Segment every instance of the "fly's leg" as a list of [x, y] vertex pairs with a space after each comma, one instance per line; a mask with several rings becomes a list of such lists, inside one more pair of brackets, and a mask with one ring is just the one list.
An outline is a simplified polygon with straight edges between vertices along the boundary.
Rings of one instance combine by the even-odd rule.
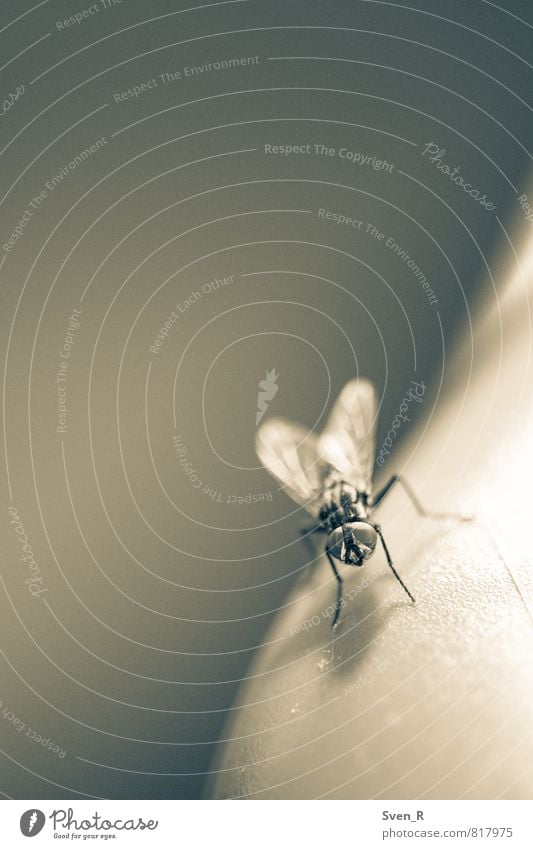
[[[325, 552], [337, 582], [337, 594], [333, 619], [331, 625], [333, 628], [337, 624], [342, 604], [343, 585], [343, 581], [336, 567], [332, 556], [326, 548]], [[327, 533], [328, 528], [321, 524], [320, 525], [301, 528], [299, 532], [302, 539], [308, 548], [312, 558], [316, 553], [311, 538], [312, 532]]]
[[299, 530], [300, 539], [305, 545], [308, 555], [308, 559], [304, 566], [302, 567], [300, 575], [297, 581], [298, 584], [305, 582], [309, 574], [308, 569], [312, 567], [318, 558], [317, 551], [312, 538], [313, 533], [325, 532], [327, 529], [319, 525], [310, 525]]
[[331, 627], [334, 628], [338, 621], [342, 603], [343, 585], [343, 581], [336, 567], [332, 556], [326, 548], [326, 553], [327, 557], [336, 579], [337, 583], [337, 595], [335, 605], [335, 609]]
[[388, 549], [383, 536], [380, 525], [373, 525], [373, 526], [380, 538], [388, 564], [394, 575], [402, 587], [413, 603], [415, 603], [415, 599], [399, 575], [394, 566]]
[[445, 519], [452, 518], [461, 521], [472, 521], [474, 516], [451, 512], [438, 512], [426, 510], [421, 503], [409, 483], [401, 475], [393, 475], [387, 483], [377, 494], [373, 500], [371, 505], [373, 509], [377, 508], [389, 493], [396, 483], [401, 484], [419, 515], [429, 518], [438, 519]]

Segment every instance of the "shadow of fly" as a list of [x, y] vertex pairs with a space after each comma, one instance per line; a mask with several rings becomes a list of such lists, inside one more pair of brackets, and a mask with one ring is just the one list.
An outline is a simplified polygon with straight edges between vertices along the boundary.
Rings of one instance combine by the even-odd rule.
[[425, 510], [407, 481], [399, 475], [393, 475], [381, 490], [373, 495], [372, 478], [376, 449], [377, 400], [374, 388], [367, 379], [354, 379], [347, 383], [339, 395], [322, 434], [318, 436], [295, 423], [279, 417], [269, 419], [257, 430], [256, 451], [261, 462], [282, 485], [292, 499], [307, 510], [313, 518], [313, 523], [299, 532], [306, 542], [314, 532], [327, 534], [325, 552], [337, 583], [337, 592], [332, 627], [338, 622], [342, 601], [343, 582], [335, 561], [357, 567], [361, 566], [374, 554], [379, 539], [389, 567], [400, 585], [413, 603], [415, 599], [395, 568], [380, 525], [372, 521], [374, 512], [396, 484], [401, 484], [419, 515], [438, 519], [449, 518], [467, 521], [473, 517], [452, 513], [438, 513]]

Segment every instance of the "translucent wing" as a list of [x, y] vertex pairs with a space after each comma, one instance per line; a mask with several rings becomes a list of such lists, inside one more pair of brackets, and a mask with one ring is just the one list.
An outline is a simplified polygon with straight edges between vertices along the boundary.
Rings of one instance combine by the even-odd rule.
[[318, 438], [299, 425], [283, 418], [270, 418], [258, 430], [256, 436], [256, 451], [259, 458], [268, 471], [280, 482], [294, 501], [303, 506], [315, 517], [317, 512], [316, 496], [323, 490], [324, 480], [332, 470], [330, 464], [318, 455]]
[[371, 492], [376, 445], [377, 403], [375, 390], [371, 383], [364, 379], [354, 379], [347, 383], [340, 394], [328, 419], [326, 427], [319, 440], [317, 451], [351, 483], [367, 493]]

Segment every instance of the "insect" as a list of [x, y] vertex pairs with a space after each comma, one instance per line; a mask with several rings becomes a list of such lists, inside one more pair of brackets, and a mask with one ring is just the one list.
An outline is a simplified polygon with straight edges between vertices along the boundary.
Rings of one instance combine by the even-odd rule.
[[401, 484], [420, 515], [435, 518], [453, 518], [466, 521], [472, 517], [449, 513], [438, 513], [426, 511], [405, 479], [395, 474], [374, 496], [372, 492], [372, 476], [375, 458], [377, 413], [377, 399], [373, 385], [367, 379], [353, 379], [346, 384], [335, 403], [324, 430], [319, 436], [284, 418], [271, 418], [261, 425], [256, 434], [256, 450], [259, 458], [268, 471], [280, 482], [291, 498], [310, 513], [314, 521], [310, 527], [303, 528], [299, 533], [307, 540], [311, 532], [327, 533], [325, 552], [337, 583], [337, 592], [332, 627], [338, 622], [342, 601], [343, 582], [334, 560], [359, 568], [373, 555], [380, 540], [388, 564], [398, 582], [414, 604], [414, 597], [396, 570], [379, 524], [372, 521], [372, 514], [397, 483]]

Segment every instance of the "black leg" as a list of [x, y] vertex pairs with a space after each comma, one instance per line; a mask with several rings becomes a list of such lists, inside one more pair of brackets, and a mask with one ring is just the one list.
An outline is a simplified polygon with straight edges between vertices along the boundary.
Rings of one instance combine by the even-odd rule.
[[374, 510], [382, 501], [383, 501], [390, 491], [394, 485], [398, 480], [398, 475], [393, 475], [385, 485], [375, 496], [372, 501], [371, 505]]
[[462, 514], [450, 512], [438, 512], [426, 510], [420, 502], [414, 491], [405, 479], [399, 475], [394, 475], [387, 483], [377, 494], [373, 500], [371, 505], [374, 510], [380, 504], [389, 493], [395, 484], [398, 483], [402, 485], [404, 489], [418, 513], [422, 516], [435, 519], [442, 519], [453, 518], [460, 521], [470, 521], [475, 517]]
[[337, 623], [340, 613], [342, 601], [343, 585], [342, 579], [335, 565], [333, 558], [326, 549], [326, 553], [331, 567], [337, 581], [337, 596], [335, 606], [335, 610], [332, 622], [330, 627], [335, 627]]
[[386, 557], [388, 565], [396, 578], [413, 603], [415, 603], [415, 599], [407, 587], [404, 583], [396, 570], [394, 566], [388, 549], [385, 542], [381, 529], [380, 525], [373, 525], [380, 538]]

